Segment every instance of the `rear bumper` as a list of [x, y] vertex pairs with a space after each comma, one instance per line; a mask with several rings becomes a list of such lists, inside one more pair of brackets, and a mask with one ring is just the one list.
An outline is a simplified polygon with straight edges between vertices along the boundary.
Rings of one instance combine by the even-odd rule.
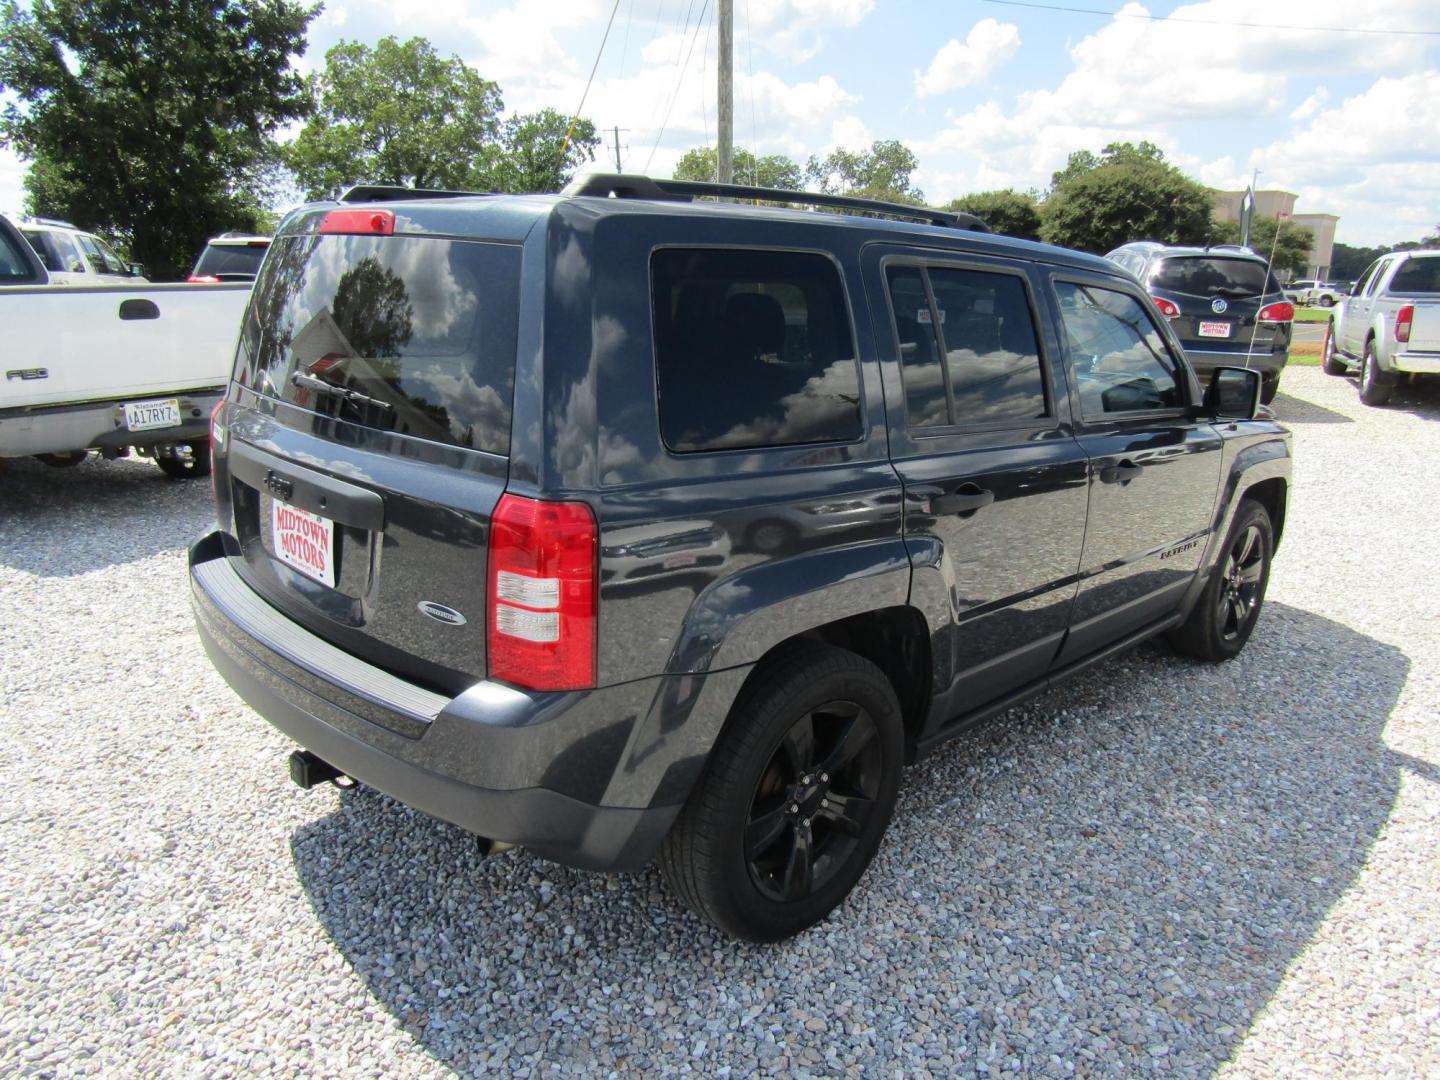
[[[207, 439], [210, 413], [223, 396], [225, 387], [133, 397], [125, 400], [54, 405], [0, 412], [0, 457], [16, 457], [47, 453], [64, 453], [89, 449], [112, 449], [124, 446], [151, 447], [162, 444], [187, 442]], [[175, 426], [132, 433], [125, 426], [123, 405], [128, 403], [171, 399], [178, 399], [182, 423]]]
[[637, 870], [651, 861], [679, 811], [718, 731], [743, 672], [655, 678], [586, 692], [541, 694], [483, 681], [449, 700], [374, 667], [310, 633], [255, 594], [233, 569], [222, 534], [212, 532], [190, 549], [191, 602], [205, 651], [230, 686], [273, 726], [344, 773], [417, 809], [493, 840], [524, 846], [557, 862], [592, 870]]
[[1440, 374], [1440, 353], [1432, 352], [1402, 352], [1394, 354], [1391, 358], [1389, 370], [1398, 373], [1429, 374]]
[[1185, 350], [1186, 355], [1202, 381], [1215, 367], [1226, 366], [1249, 367], [1260, 371], [1267, 376], [1278, 376], [1288, 361], [1288, 351], [1278, 352], [1257, 352], [1248, 355], [1242, 352], [1226, 352], [1192, 348], [1187, 346]]

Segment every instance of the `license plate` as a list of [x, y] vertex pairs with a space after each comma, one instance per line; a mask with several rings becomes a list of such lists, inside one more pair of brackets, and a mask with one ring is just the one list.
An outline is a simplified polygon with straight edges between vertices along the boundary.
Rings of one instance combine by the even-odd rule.
[[1228, 338], [1231, 333], [1232, 324], [1222, 321], [1202, 321], [1199, 325], [1199, 335], [1203, 337], [1222, 338]]
[[282, 561], [304, 574], [334, 588], [334, 523], [329, 519], [285, 504], [277, 500], [271, 503], [272, 544], [275, 555]]
[[180, 425], [180, 409], [178, 399], [168, 399], [123, 404], [127, 430], [140, 431]]

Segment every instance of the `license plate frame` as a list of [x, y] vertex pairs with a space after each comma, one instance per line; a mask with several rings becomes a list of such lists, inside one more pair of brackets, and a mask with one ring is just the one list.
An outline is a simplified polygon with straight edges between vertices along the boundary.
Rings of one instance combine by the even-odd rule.
[[145, 431], [180, 426], [181, 418], [179, 399], [157, 399], [123, 403], [122, 408], [126, 429], [133, 432]]
[[333, 520], [296, 507], [277, 499], [272, 499], [270, 547], [275, 558], [307, 577], [331, 588], [335, 587], [335, 553], [336, 547], [335, 524]]
[[1217, 321], [1200, 321], [1198, 329], [1198, 336], [1212, 338], [1230, 338], [1233, 327], [1233, 323], [1226, 321], [1215, 320]]

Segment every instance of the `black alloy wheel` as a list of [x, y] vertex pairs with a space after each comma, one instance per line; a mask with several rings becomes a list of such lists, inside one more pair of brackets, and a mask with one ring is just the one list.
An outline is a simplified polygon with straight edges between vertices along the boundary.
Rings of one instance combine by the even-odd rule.
[[785, 735], [762, 774], [752, 799], [745, 834], [745, 857], [751, 880], [762, 895], [779, 902], [802, 900], [830, 882], [854, 852], [876, 808], [882, 782], [882, 756], [875, 721], [859, 702], [839, 700], [822, 704], [803, 715]]
[[754, 942], [774, 942], [800, 932], [828, 916], [850, 893], [877, 851], [895, 806], [904, 754], [904, 728], [900, 707], [888, 678], [875, 664], [845, 649], [814, 641], [798, 641], [779, 647], [758, 665], [739, 694], [701, 775], [662, 847], [659, 864], [668, 885], [687, 907], [731, 935]]
[[1218, 616], [1221, 638], [1228, 642], [1233, 642], [1246, 631], [1257, 612], [1267, 564], [1265, 541], [1258, 524], [1251, 523], [1233, 541], [1222, 565]]

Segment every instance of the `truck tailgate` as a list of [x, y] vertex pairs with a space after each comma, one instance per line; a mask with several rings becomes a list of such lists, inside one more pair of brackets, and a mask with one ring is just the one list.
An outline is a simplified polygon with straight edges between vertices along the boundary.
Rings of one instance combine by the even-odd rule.
[[230, 377], [242, 315], [250, 293], [250, 285], [121, 285], [92, 287], [56, 286], [17, 287], [0, 290], [0, 325], [5, 326], [0, 410], [156, 395], [223, 385]]
[[1440, 352], [1440, 302], [1431, 302], [1414, 303], [1414, 312], [1409, 342], [1402, 347], [1407, 351], [1416, 352]]

